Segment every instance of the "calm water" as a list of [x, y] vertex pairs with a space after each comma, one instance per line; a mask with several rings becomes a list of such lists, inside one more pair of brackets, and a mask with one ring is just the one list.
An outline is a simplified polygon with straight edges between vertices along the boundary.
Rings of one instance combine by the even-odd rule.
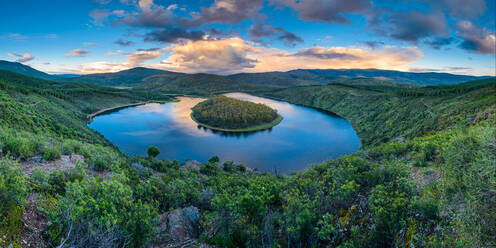
[[249, 167], [273, 172], [275, 167], [280, 172], [298, 171], [306, 168], [310, 165], [357, 151], [360, 145], [359, 139], [352, 127], [346, 120], [317, 110], [288, 103], [249, 95], [242, 93], [230, 93], [225, 96], [259, 103], [263, 103], [277, 110], [284, 118], [280, 124], [269, 130], [243, 134], [233, 134], [213, 131], [199, 127], [190, 117], [191, 108], [204, 99], [197, 98], [179, 97], [180, 102], [161, 104], [148, 104], [124, 109], [108, 114], [95, 117], [93, 122], [89, 126], [103, 135], [123, 152], [133, 155], [146, 155], [147, 146], [155, 145], [161, 150], [160, 158], [175, 159], [182, 161], [189, 159], [204, 162], [215, 154], [223, 161], [233, 160], [238, 164], [244, 164]]

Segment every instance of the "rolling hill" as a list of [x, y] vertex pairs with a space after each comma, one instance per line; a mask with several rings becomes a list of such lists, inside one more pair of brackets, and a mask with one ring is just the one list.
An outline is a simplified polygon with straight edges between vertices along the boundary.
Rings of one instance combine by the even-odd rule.
[[247, 73], [234, 74], [227, 77], [238, 81], [262, 84], [273, 84], [289, 86], [306, 85], [325, 85], [336, 81], [340, 81], [345, 79], [362, 78], [369, 78], [420, 85], [422, 86], [429, 85], [436, 85], [455, 84], [478, 79], [489, 78], [483, 77], [460, 75], [445, 73], [421, 73], [394, 71], [390, 70], [366, 69], [299, 69], [286, 72]]
[[177, 73], [171, 72], [153, 69], [141, 67], [138, 67], [130, 69], [121, 71], [113, 73], [106, 73], [90, 74], [72, 78], [67, 78], [64, 80], [72, 81], [85, 82], [89, 82], [107, 86], [134, 86], [142, 84], [145, 79], [151, 76], [162, 74], [179, 74]]
[[5, 70], [14, 72], [28, 76], [44, 79], [56, 79], [56, 77], [52, 75], [42, 72], [31, 67], [23, 64], [22, 63], [5, 61], [4, 60], [0, 60], [0, 70]]
[[205, 83], [202, 88], [210, 93], [221, 91], [229, 91], [234, 89], [249, 90], [260, 89], [264, 87], [277, 88], [310, 85], [326, 85], [330, 83], [363, 84], [369, 79], [375, 87], [378, 83], [383, 84], [397, 85], [402, 82], [406, 87], [455, 84], [474, 80], [490, 78], [486, 76], [481, 77], [443, 73], [420, 73], [370, 69], [302, 69], [283, 72], [242, 73], [224, 76], [203, 73], [189, 74], [139, 67], [112, 73], [101, 73], [70, 77], [59, 77], [41, 72], [23, 64], [5, 61], [0, 61], [0, 69], [7, 70], [38, 78], [63, 81], [80, 82], [88, 82], [106, 86], [118, 87], [122, 86], [161, 90], [175, 92], [190, 92], [191, 87], [198, 89], [199, 83]]

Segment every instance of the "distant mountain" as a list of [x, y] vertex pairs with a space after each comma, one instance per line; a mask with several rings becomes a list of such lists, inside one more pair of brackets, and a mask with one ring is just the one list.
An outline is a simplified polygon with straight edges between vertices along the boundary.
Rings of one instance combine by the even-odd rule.
[[52, 79], [50, 80], [56, 79], [56, 77], [52, 75], [39, 71], [29, 66], [22, 64], [23, 63], [4, 61], [5, 60], [0, 60], [0, 70], [5, 70], [14, 72], [28, 76], [44, 79]]
[[61, 79], [70, 78], [80, 77], [82, 75], [78, 74], [54, 74], [52, 75]]
[[130, 69], [121, 71], [113, 73], [103, 73], [83, 75], [81, 76], [67, 79], [68, 81], [72, 81], [89, 82], [107, 86], [134, 86], [142, 84], [144, 79], [151, 76], [161, 74], [174, 74], [176, 73], [160, 70], [141, 67], [137, 67]]
[[324, 85], [345, 79], [364, 78], [369, 78], [399, 82], [414, 84], [423, 86], [428, 85], [436, 85], [455, 84], [473, 80], [488, 78], [490, 77], [483, 77], [460, 75], [445, 73], [419, 73], [372, 69], [299, 69], [286, 72], [249, 73], [234, 74], [227, 77], [238, 81], [262, 84], [267, 84], [288, 85], [292, 86], [299, 85], [306, 85], [317, 84]]
[[377, 80], [372, 84], [387, 84], [387, 82], [396, 83], [403, 83], [420, 86], [453, 84], [489, 78], [445, 73], [419, 73], [372, 69], [301, 69], [284, 72], [242, 73], [225, 76], [221, 76], [203, 73], [195, 74], [180, 73], [162, 70], [138, 67], [113, 73], [103, 73], [83, 75], [66, 74], [62, 75], [52, 75], [42, 72], [20, 63], [0, 60], [0, 70], [6, 70], [37, 78], [62, 81], [87, 82], [107, 86], [125, 86], [176, 91], [176, 90], [185, 91], [184, 87], [191, 87], [200, 83], [209, 84], [199, 88], [210, 89], [209, 92], [214, 89], [221, 91], [235, 89], [242, 86], [251, 89], [255, 87], [269, 87], [273, 88], [309, 85], [326, 85], [330, 83], [372, 83], [371, 81], [361, 81], [356, 79], [364, 78]]

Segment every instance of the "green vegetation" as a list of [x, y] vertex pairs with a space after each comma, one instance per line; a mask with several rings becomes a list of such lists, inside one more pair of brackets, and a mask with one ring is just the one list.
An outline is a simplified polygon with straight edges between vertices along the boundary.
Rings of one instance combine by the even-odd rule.
[[148, 146], [147, 153], [150, 158], [154, 158], [158, 156], [160, 154], [160, 150], [156, 147], [154, 146], [150, 146], [149, 148]]
[[[277, 175], [248, 170], [245, 166], [230, 162], [219, 164], [219, 158], [215, 156], [197, 168], [174, 161], [128, 156], [121, 153], [101, 137], [86, 127], [87, 114], [102, 109], [138, 102], [169, 99], [164, 95], [137, 90], [124, 90], [79, 83], [63, 83], [36, 79], [1, 71], [0, 76], [0, 199], [0, 247], [20, 247], [30, 221], [23, 216], [28, 207], [40, 211], [46, 219], [46, 227], [40, 237], [53, 247], [143, 247], [156, 239], [162, 214], [172, 210], [195, 206], [200, 210], [199, 242], [229, 247], [496, 247], [496, 171], [494, 167], [496, 157], [495, 82], [473, 82], [464, 85], [407, 89], [394, 89], [395, 85], [337, 84], [270, 90], [261, 94], [332, 111], [350, 120], [358, 132], [364, 144], [359, 152], [313, 166], [307, 170], [289, 175]], [[31, 173], [23, 173], [24, 164], [36, 155], [48, 160], [72, 154], [82, 155], [85, 159], [72, 168], [45, 173], [43, 165]], [[33, 195], [38, 195], [38, 201], [32, 201]]]
[[277, 111], [263, 104], [244, 101], [220, 95], [211, 98], [198, 104], [194, 107], [191, 115], [194, 120], [201, 125], [217, 130], [230, 131], [252, 131], [270, 128], [278, 124], [282, 120], [281, 116], [277, 114]]
[[358, 133], [363, 145], [369, 146], [400, 139], [409, 139], [424, 135], [431, 131], [438, 131], [458, 125], [463, 126], [471, 125], [486, 120], [492, 120], [494, 113], [494, 104], [496, 100], [496, 81], [492, 80], [485, 80], [486, 84], [474, 84], [449, 86], [441, 86], [410, 89], [399, 89], [393, 90], [389, 87], [374, 87], [372, 91], [368, 86], [358, 86], [342, 84], [332, 84], [325, 86], [302, 86], [264, 92], [260, 95], [322, 109], [338, 114], [348, 119]]

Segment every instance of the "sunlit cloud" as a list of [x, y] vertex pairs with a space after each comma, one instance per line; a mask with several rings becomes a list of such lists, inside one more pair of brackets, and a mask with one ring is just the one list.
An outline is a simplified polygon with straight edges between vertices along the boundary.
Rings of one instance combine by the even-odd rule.
[[89, 55], [90, 51], [86, 49], [82, 49], [78, 48], [79, 49], [74, 49], [69, 52], [69, 53], [64, 56], [68, 57], [85, 57], [88, 53]]
[[416, 46], [403, 47], [389, 46], [373, 49], [366, 47], [322, 47], [318, 46], [300, 50], [294, 53], [279, 49], [272, 49], [256, 46], [237, 37], [223, 40], [189, 42], [184, 44], [177, 44], [167, 48], [173, 53], [164, 63], [154, 65], [154, 67], [185, 72], [211, 72], [225, 74], [241, 72], [285, 71], [295, 69], [323, 69], [366, 68], [408, 70], [410, 64], [422, 58], [423, 54]]
[[[296, 69], [327, 69], [372, 68], [408, 71], [412, 63], [419, 60], [423, 57], [422, 51], [417, 46], [384, 46], [372, 48], [368, 46], [354, 47], [328, 47], [316, 46], [299, 50], [295, 53], [280, 49], [260, 47], [252, 42], [246, 41], [238, 37], [226, 39], [193, 41], [181, 44], [174, 44], [163, 49], [170, 51], [170, 56], [157, 63], [151, 64], [145, 64], [146, 61], [158, 58], [164, 54], [164, 50], [157, 48], [137, 51], [126, 55], [127, 61], [123, 62], [96, 62], [81, 65], [81, 73], [113, 72], [138, 66], [143, 66], [180, 72], [193, 73], [203, 72], [208, 73], [227, 74], [246, 72], [286, 71]], [[112, 56], [117, 52], [109, 52], [105, 56]]]
[[20, 54], [12, 53], [8, 52], [7, 55], [13, 58], [16, 58], [16, 61], [22, 63], [24, 63], [35, 59], [36, 58], [29, 53], [25, 53], [21, 55]]

